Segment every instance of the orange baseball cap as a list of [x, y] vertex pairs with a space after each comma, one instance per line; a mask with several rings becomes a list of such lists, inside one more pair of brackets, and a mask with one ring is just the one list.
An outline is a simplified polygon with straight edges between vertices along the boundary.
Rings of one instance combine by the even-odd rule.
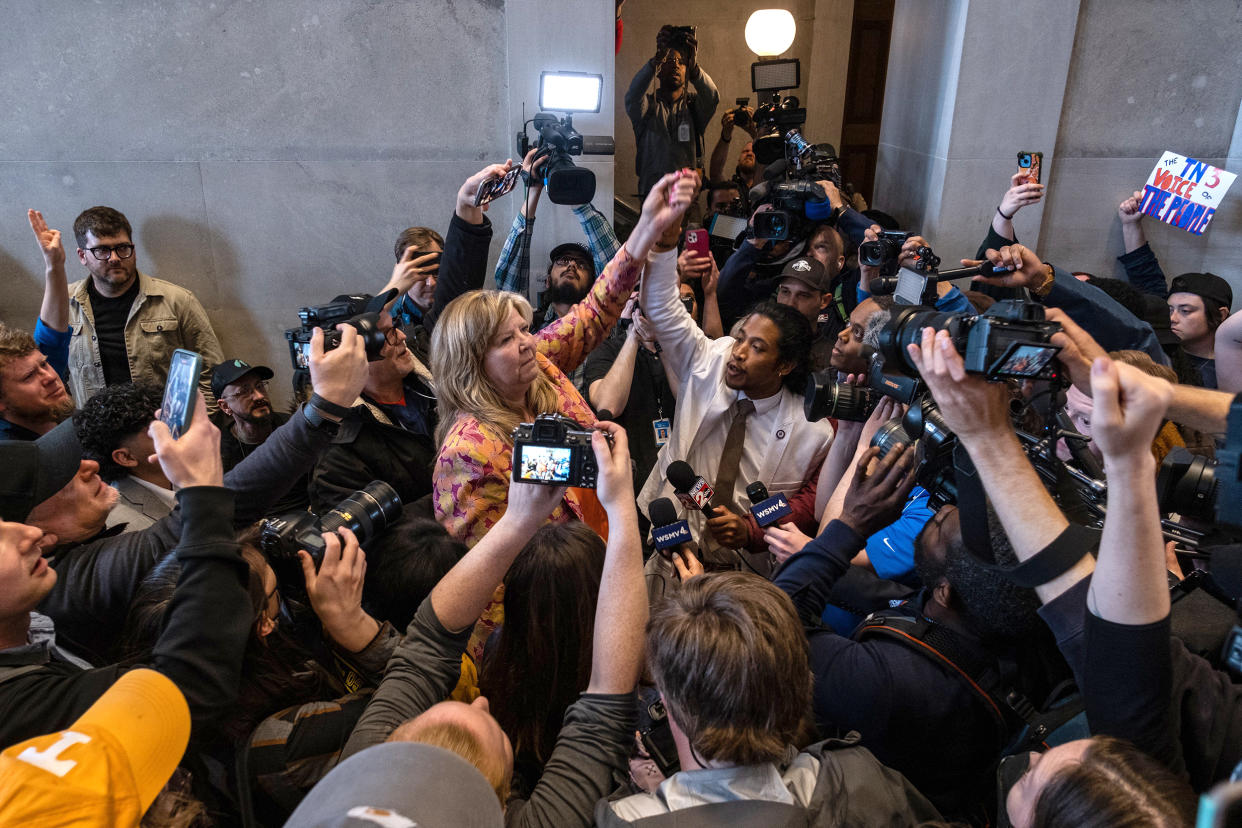
[[67, 730], [26, 740], [0, 752], [0, 824], [36, 824], [41, 826], [136, 825], [172, 775], [184, 753], [190, 733], [189, 707], [177, 686], [163, 674], [149, 669], [136, 669], [124, 674]]

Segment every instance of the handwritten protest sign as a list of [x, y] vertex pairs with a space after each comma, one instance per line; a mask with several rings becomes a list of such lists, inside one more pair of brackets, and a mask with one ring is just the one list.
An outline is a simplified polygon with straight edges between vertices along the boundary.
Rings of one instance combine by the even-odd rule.
[[1153, 170], [1146, 184], [1141, 205], [1143, 215], [1152, 216], [1165, 223], [1182, 228], [1195, 235], [1202, 235], [1207, 228], [1220, 202], [1236, 178], [1235, 174], [1189, 157], [1166, 151]]

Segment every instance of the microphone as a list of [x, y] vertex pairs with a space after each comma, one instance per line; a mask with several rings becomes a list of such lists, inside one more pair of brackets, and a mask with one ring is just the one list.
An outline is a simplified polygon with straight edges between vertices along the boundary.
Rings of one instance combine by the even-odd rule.
[[936, 277], [938, 281], [945, 281], [976, 276], [990, 277], [1009, 275], [1016, 271], [997, 267], [985, 259], [979, 265], [939, 271]]
[[750, 512], [761, 529], [777, 523], [792, 513], [792, 508], [784, 495], [778, 492], [775, 496], [770, 496], [764, 484], [760, 481], [756, 481], [747, 486], [746, 493], [751, 502]]
[[716, 509], [710, 505], [715, 492], [705, 479], [697, 475], [685, 461], [677, 460], [669, 464], [666, 474], [667, 480], [675, 486], [675, 495], [686, 509], [700, 511], [710, 518], [715, 515]]
[[669, 498], [663, 497], [652, 501], [647, 509], [652, 525], [652, 538], [655, 548], [661, 551], [687, 543], [694, 542], [687, 521], [683, 519], [678, 519], [675, 507]]

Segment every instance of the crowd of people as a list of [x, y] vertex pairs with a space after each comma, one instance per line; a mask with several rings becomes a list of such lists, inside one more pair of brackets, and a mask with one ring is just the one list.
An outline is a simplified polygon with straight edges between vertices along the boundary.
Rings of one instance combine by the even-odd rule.
[[[223, 350], [192, 292], [139, 271], [133, 228], [116, 208], [89, 207], [72, 224], [82, 278], [69, 284], [66, 239], [35, 209], [27, 217], [47, 269], [39, 318], [0, 323], [0, 806], [3, 824], [288, 825], [1192, 825], [1197, 796], [1242, 772], [1242, 700], [1225, 643], [1236, 620], [1228, 570], [1241, 424], [1229, 412], [1242, 385], [1242, 334], [1228, 281], [1208, 272], [1166, 277], [1143, 233], [1137, 193], [1120, 201], [1125, 281], [1047, 263], [1017, 240], [1014, 214], [1045, 197], [1043, 183], [1011, 177], [972, 261], [992, 265], [965, 288], [937, 283], [933, 310], [962, 320], [1014, 300], [1051, 325], [1049, 337], [977, 371], [943, 324], [892, 342], [906, 311], [859, 248], [898, 227], [828, 174], [813, 184], [794, 237], [768, 240], [755, 231], [774, 177], [747, 143], [726, 179], [732, 136], [755, 129], [752, 111], [730, 110], [709, 160], [700, 141], [720, 97], [687, 31], [666, 26], [625, 99], [638, 141], [642, 214], [624, 240], [591, 203], [572, 207], [585, 236], [553, 245], [539, 306], [529, 303], [531, 239], [542, 188], [537, 149], [522, 160], [521, 206], [485, 290], [493, 228], [475, 194], [515, 164], [488, 165], [462, 183], [444, 231], [414, 226], [397, 234], [393, 271], [374, 294], [336, 296], [341, 319], [313, 329], [299, 402], [278, 412], [269, 393], [274, 370]], [[174, 350], [197, 352], [203, 365], [188, 427], [176, 437], [159, 413]], [[515, 458], [515, 432], [550, 414], [585, 432], [572, 449], [541, 441]], [[748, 230], [705, 253], [685, 237], [741, 204]], [[811, 418], [805, 393], [827, 383], [842, 399], [871, 394], [862, 411]], [[930, 242], [916, 233], [901, 241], [896, 264], [918, 269]], [[902, 401], [882, 390], [885, 378], [919, 383]], [[1209, 474], [1219, 454], [1216, 488], [1177, 473]], [[594, 486], [563, 486], [588, 465]], [[372, 510], [377, 480], [396, 496]]]

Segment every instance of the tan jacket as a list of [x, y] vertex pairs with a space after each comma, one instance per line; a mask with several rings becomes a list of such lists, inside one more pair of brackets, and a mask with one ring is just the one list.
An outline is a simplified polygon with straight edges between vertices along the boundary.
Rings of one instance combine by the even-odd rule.
[[[215, 405], [210, 390], [211, 369], [223, 359], [220, 346], [204, 310], [192, 292], [174, 284], [139, 273], [139, 290], [129, 314], [125, 329], [125, 341], [131, 377], [135, 381], [145, 381], [164, 387], [172, 354], [175, 349], [182, 348], [199, 353], [204, 361], [200, 387], [210, 406]], [[87, 286], [85, 278], [70, 286], [70, 325], [71, 339], [69, 353], [71, 392], [78, 407], [106, 386]]]

